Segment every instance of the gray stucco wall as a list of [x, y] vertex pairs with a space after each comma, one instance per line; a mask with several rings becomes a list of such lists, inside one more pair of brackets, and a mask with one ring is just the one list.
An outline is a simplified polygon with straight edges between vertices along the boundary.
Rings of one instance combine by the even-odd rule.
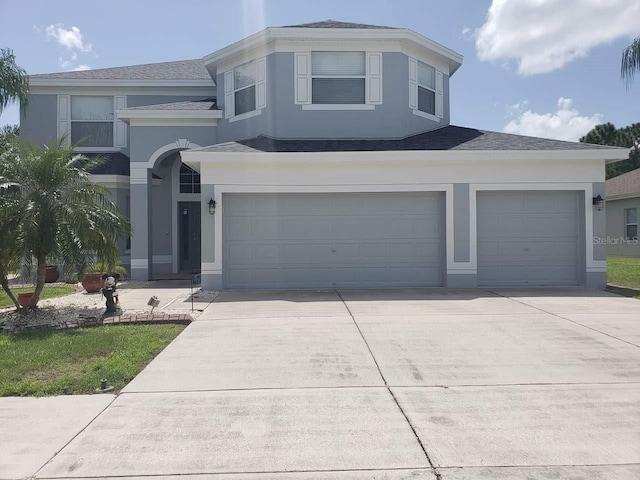
[[186, 139], [193, 143], [203, 146], [207, 146], [216, 143], [216, 127], [206, 126], [191, 127], [154, 126], [152, 127], [131, 127], [130, 132], [131, 136], [130, 151], [131, 162], [147, 162], [155, 151], [161, 147], [174, 142], [180, 139]]
[[41, 146], [49, 143], [57, 137], [57, 95], [30, 94], [29, 97], [29, 106], [25, 115], [21, 117], [20, 128], [20, 135], [22, 139], [31, 143]]
[[470, 258], [470, 199], [469, 184], [454, 184], [453, 197], [454, 219], [454, 262], [469, 262]]
[[625, 225], [624, 210], [630, 208], [636, 208], [640, 216], [640, 197], [633, 198], [620, 200], [607, 200], [605, 208], [606, 212], [606, 233], [608, 238], [607, 254], [612, 256], [635, 257], [640, 257], [640, 243], [633, 244], [625, 240]]
[[[449, 77], [444, 75], [444, 118], [437, 122], [415, 115], [409, 107], [408, 57], [401, 53], [383, 53], [383, 105], [375, 105], [375, 110], [357, 110], [331, 111], [303, 110], [301, 105], [295, 105], [294, 72], [294, 53], [275, 53], [267, 56], [267, 104], [261, 115], [238, 121], [220, 120], [218, 126], [218, 138], [220, 142], [239, 140], [253, 137], [262, 134], [278, 138], [400, 138], [441, 127], [449, 123], [450, 108], [449, 99]], [[224, 92], [224, 74], [217, 75], [218, 92]], [[224, 105], [224, 95], [219, 95], [218, 101], [220, 105]]]

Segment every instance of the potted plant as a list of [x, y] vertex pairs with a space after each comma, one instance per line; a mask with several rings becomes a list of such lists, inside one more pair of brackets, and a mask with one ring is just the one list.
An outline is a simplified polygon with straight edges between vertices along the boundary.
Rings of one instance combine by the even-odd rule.
[[45, 269], [45, 283], [53, 283], [57, 281], [59, 279], [60, 273], [57, 265], [47, 265]]
[[126, 269], [120, 264], [110, 265], [102, 261], [101, 261], [88, 265], [84, 270], [82, 277], [82, 284], [87, 293], [94, 293], [98, 292], [102, 289], [105, 275], [119, 274], [119, 278], [124, 278], [126, 274]]
[[18, 302], [22, 307], [26, 307], [30, 305], [34, 292], [26, 292], [24, 293], [18, 293]]

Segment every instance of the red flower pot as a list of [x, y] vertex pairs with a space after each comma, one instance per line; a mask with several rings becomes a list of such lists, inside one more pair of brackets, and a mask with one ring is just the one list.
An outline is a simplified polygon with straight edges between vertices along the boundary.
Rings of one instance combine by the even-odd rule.
[[99, 292], [102, 288], [104, 283], [102, 278], [103, 274], [102, 272], [95, 272], [90, 273], [86, 273], [83, 277], [82, 284], [87, 293], [94, 293]]
[[26, 307], [30, 305], [32, 297], [32, 296], [34, 292], [27, 292], [25, 293], [18, 293], [18, 297], [17, 298], [18, 302], [22, 307]]
[[59, 273], [58, 268], [55, 264], [50, 266], [46, 266], [45, 273], [45, 283], [53, 283], [57, 281], [59, 277]]

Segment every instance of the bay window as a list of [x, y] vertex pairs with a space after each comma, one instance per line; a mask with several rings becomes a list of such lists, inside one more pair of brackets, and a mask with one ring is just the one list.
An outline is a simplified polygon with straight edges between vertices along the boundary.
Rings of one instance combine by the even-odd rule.
[[435, 116], [436, 110], [436, 96], [435, 73], [435, 68], [420, 62], [418, 62], [418, 110]]
[[235, 115], [239, 115], [256, 110], [256, 62], [254, 61], [233, 68], [234, 94], [234, 99]]

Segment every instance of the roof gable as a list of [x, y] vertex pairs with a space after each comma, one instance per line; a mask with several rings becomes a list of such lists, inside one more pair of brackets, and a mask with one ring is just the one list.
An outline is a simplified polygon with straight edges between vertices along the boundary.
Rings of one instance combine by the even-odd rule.
[[292, 25], [280, 27], [281, 28], [331, 28], [354, 29], [396, 29], [396, 27], [392, 27], [357, 23], [345, 22], [335, 20], [331, 19], [327, 19], [327, 20], [302, 24], [296, 25]]

